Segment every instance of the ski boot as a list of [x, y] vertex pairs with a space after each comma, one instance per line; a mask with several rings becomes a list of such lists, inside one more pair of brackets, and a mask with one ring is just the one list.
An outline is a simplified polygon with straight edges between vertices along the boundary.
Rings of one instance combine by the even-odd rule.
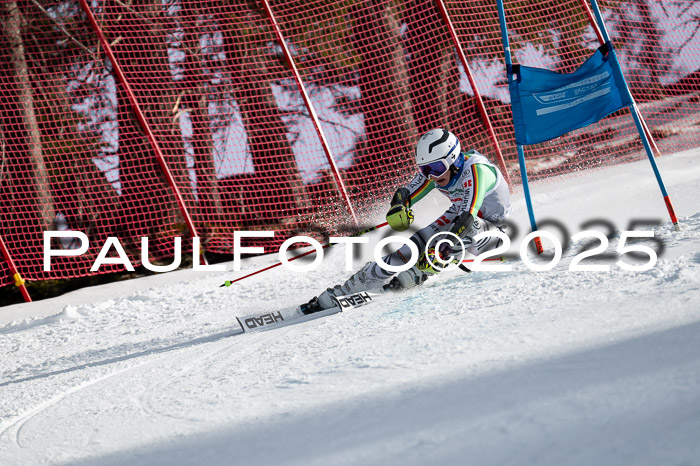
[[301, 306], [301, 309], [304, 314], [308, 314], [331, 308], [337, 305], [335, 298], [339, 296], [347, 295], [376, 288], [380, 288], [386, 279], [377, 274], [377, 269], [379, 269], [374, 262], [368, 262], [362, 269], [353, 275], [342, 285], [337, 285], [333, 288], [329, 288], [318, 296], [313, 298], [307, 303]]
[[394, 276], [390, 282], [382, 287], [386, 291], [400, 291], [418, 286], [422, 284], [428, 279], [429, 275], [418, 269], [415, 265], [411, 268], [401, 272]]
[[301, 305], [300, 308], [301, 312], [306, 315], [321, 311], [323, 310], [318, 301], [318, 297], [313, 297], [310, 301]]

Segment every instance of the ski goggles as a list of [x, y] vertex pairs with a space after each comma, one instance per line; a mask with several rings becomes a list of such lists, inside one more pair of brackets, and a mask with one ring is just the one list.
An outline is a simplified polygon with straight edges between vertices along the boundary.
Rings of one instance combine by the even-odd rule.
[[442, 159], [419, 167], [422, 173], [426, 178], [435, 177], [437, 178], [445, 174], [449, 169], [451, 165], [446, 159]]
[[[428, 164], [419, 166], [421, 173], [427, 178], [433, 177], [438, 178], [445, 174], [449, 170], [452, 165], [447, 158], [445, 158], [432, 162]], [[454, 164], [458, 169], [462, 167], [464, 158], [460, 155], [454, 160]]]

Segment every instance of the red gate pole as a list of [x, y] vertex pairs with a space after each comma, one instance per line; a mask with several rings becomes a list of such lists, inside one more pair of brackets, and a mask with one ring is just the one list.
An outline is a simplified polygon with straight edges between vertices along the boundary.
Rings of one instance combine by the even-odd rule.
[[[93, 29], [97, 35], [104, 51], [112, 63], [113, 69], [119, 80], [126, 92], [133, 110], [150, 144], [156, 155], [156, 158], [163, 173], [176, 198], [179, 209], [190, 231], [191, 236], [195, 237], [199, 236], [193, 221], [185, 204], [182, 196], [168, 167], [160, 147], [140, 107], [135, 95], [132, 90], [111, 48], [88, 5], [86, 0], [79, 0], [80, 6], [86, 14]], [[200, 256], [204, 264], [208, 264], [203, 250], [200, 248]]]
[[[580, 0], [581, 4], [596, 35], [598, 40], [601, 45], [605, 45], [605, 40], [601, 31], [586, 0]], [[633, 107], [641, 122], [645, 133], [650, 144], [656, 156], [660, 156], [661, 153], [650, 131], [635, 101]]]
[[513, 188], [507, 169], [504, 158], [499, 145], [498, 140], [487, 112], [482, 98], [473, 76], [455, 30], [449, 16], [443, 0], [434, 0], [442, 18], [449, 31], [453, 44], [455, 47], [477, 101], [477, 106], [481, 117], [498, 156], [502, 169], [502, 173], [512, 192]]
[[15, 286], [19, 287], [25, 302], [32, 302], [32, 300], [25, 285], [24, 281], [17, 269], [11, 256], [7, 248], [2, 236], [0, 234], [0, 250], [8, 265], [10, 272], [12, 275], [15, 282]]
[[268, 0], [261, 0], [275, 32], [278, 41], [284, 52], [287, 64], [291, 69], [294, 75], [297, 85], [301, 92], [302, 96], [320, 140], [328, 161], [331, 167], [334, 177], [346, 206], [354, 221], [355, 225], [359, 225], [358, 220], [352, 207], [349, 196], [340, 175], [339, 171], [331, 153], [329, 145], [321, 127], [319, 120], [308, 95], [298, 70], [293, 60], [278, 24], [274, 16]]

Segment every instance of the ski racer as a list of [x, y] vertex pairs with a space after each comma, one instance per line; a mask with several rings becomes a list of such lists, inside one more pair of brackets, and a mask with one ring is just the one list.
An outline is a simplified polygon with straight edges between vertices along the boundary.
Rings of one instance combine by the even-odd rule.
[[[509, 188], [499, 169], [484, 156], [475, 150], [462, 152], [459, 140], [452, 132], [444, 129], [433, 129], [422, 136], [416, 145], [415, 156], [419, 172], [406, 187], [399, 188], [391, 200], [391, 206], [386, 216], [388, 224], [396, 231], [406, 231], [413, 221], [412, 206], [434, 188], [450, 199], [452, 205], [432, 223], [413, 234], [410, 239], [417, 247], [420, 255], [417, 263], [408, 270], [395, 274], [384, 269], [375, 262], [369, 262], [343, 284], [328, 289], [301, 307], [303, 312], [307, 314], [335, 307], [334, 297], [385, 287], [394, 290], [411, 288], [421, 284], [431, 275], [439, 272], [441, 263], [435, 261], [437, 253], [443, 261], [458, 262], [462, 254], [462, 243], [473, 256], [500, 246], [500, 240], [492, 235], [474, 243], [473, 239], [477, 234], [495, 229], [502, 229], [511, 209]], [[412, 254], [409, 245], [405, 245], [382, 259], [391, 266], [399, 266], [408, 263]], [[451, 232], [459, 236], [461, 243], [453, 240], [454, 248], [443, 242], [438, 251], [426, 246], [431, 237], [441, 232]], [[431, 245], [446, 236], [441, 234]]]

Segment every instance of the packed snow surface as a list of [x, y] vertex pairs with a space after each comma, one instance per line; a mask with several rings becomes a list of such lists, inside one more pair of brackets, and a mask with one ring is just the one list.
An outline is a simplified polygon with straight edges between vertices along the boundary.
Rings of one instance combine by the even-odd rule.
[[[607, 257], [594, 257], [581, 263], [609, 265], [609, 271], [569, 271], [569, 266], [585, 240], [572, 243], [552, 271], [535, 272], [516, 256], [529, 226], [521, 188], [515, 190], [511, 257], [499, 265], [512, 267], [510, 271], [444, 272], [414, 290], [387, 296], [363, 308], [273, 330], [236, 335], [238, 317], [297, 304], [348, 278], [342, 246], [333, 247], [316, 272], [298, 273], [279, 267], [221, 289], [220, 283], [277, 262], [276, 253], [245, 261], [240, 272], [212, 273], [181, 271], [79, 291], [50, 300], [0, 308], [0, 464], [169, 465], [311, 465], [598, 464], [697, 464], [700, 455], [700, 190], [700, 149], [657, 159], [683, 228], [674, 232], [647, 160], [532, 186], [535, 213], [545, 229], [564, 236], [548, 219], [563, 223], [569, 237], [585, 229], [613, 230], [654, 230], [656, 240], [640, 243], [659, 251], [659, 259], [649, 271], [624, 271], [616, 261], [639, 265], [648, 259], [615, 255], [620, 237], [611, 235]], [[448, 205], [435, 192], [415, 207], [419, 226], [427, 224]], [[368, 246], [352, 267], [356, 270], [373, 251]], [[386, 230], [370, 237], [375, 243]]]

